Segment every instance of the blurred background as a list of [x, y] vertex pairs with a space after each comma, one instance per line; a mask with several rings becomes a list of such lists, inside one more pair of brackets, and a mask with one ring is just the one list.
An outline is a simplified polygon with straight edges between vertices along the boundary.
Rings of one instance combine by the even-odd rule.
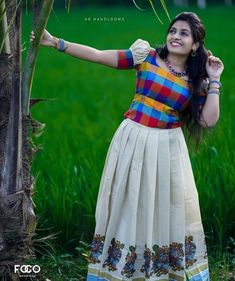
[[[86, 275], [86, 258], [89, 253], [89, 244], [93, 236], [95, 224], [95, 208], [100, 179], [108, 147], [115, 131], [122, 120], [124, 112], [128, 109], [134, 95], [136, 74], [134, 70], [117, 70], [77, 59], [50, 48], [41, 47], [37, 61], [32, 92], [32, 97], [51, 99], [34, 106], [31, 113], [33, 117], [46, 125], [44, 133], [33, 141], [41, 147], [33, 163], [33, 174], [36, 178], [36, 193], [34, 197], [38, 219], [38, 238], [54, 233], [54, 239], [49, 239], [36, 245], [39, 261], [43, 265], [44, 275], [53, 280], [82, 280]], [[196, 183], [199, 194], [202, 217], [207, 241], [212, 280], [233, 280], [235, 261], [235, 180], [234, 149], [235, 145], [234, 104], [234, 95], [235, 83], [234, 76], [235, 62], [234, 41], [235, 27], [234, 23], [235, 9], [231, 1], [166, 1], [167, 8], [171, 18], [183, 11], [191, 11], [197, 13], [204, 23], [207, 32], [205, 46], [224, 61], [225, 68], [222, 78], [223, 90], [220, 98], [221, 106], [220, 120], [214, 129], [205, 131], [199, 150], [195, 150], [192, 142], [188, 140], [188, 145]], [[138, 10], [132, 1], [116, 0], [71, 1], [70, 7], [63, 1], [56, 1], [46, 29], [53, 35], [68, 41], [87, 45], [100, 49], [128, 49], [137, 38], [147, 40], [153, 48], [164, 43], [169, 21], [159, 1], [152, 1], [163, 23], [158, 21], [148, 1], [140, 0], [135, 3], [145, 11]], [[32, 14], [29, 5], [25, 5], [23, 20], [23, 59], [29, 44], [29, 35], [32, 28]]]

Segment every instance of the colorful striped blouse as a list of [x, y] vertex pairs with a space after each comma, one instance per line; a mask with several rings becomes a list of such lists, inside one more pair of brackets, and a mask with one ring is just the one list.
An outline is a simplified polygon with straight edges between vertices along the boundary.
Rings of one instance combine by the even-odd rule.
[[[146, 126], [160, 128], [174, 128], [182, 126], [183, 122], [180, 118], [179, 112], [185, 110], [190, 102], [192, 95], [189, 88], [190, 82], [174, 75], [164, 69], [157, 64], [157, 58], [158, 54], [156, 50], [152, 49], [142, 63], [136, 66], [134, 64], [133, 54], [130, 49], [126, 50], [118, 50], [118, 69], [126, 69], [137, 68], [137, 79], [135, 95], [128, 111], [124, 115], [125, 118], [129, 118]], [[199, 105], [201, 109], [205, 101], [205, 95], [203, 95]]]

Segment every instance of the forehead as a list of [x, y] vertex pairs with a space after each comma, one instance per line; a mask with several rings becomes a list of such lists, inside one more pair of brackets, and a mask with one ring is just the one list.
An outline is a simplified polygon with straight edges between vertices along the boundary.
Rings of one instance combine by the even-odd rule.
[[173, 27], [177, 29], [185, 29], [189, 31], [191, 31], [191, 29], [189, 25], [186, 21], [179, 20], [177, 21], [173, 24], [171, 28], [173, 28]]

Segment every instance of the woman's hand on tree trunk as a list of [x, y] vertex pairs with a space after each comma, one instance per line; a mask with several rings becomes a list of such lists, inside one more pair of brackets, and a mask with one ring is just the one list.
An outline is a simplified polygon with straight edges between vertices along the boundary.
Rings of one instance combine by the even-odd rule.
[[[43, 32], [42, 37], [40, 44], [41, 46], [52, 47], [57, 48], [58, 38], [57, 38], [53, 36], [45, 29]], [[34, 42], [35, 36], [34, 31], [31, 31], [30, 36], [30, 44], [32, 44], [33, 40]]]

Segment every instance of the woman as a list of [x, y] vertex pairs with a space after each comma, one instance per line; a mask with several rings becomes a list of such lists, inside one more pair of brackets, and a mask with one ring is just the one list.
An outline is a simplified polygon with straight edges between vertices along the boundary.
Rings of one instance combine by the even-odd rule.
[[[220, 76], [223, 70], [223, 63], [204, 48], [205, 29], [196, 14], [184, 12], [178, 15], [171, 23], [166, 38], [166, 43], [162, 48], [152, 49], [146, 41], [138, 39], [128, 50], [106, 50], [102, 51], [86, 46], [65, 41], [52, 36], [45, 29], [40, 45], [52, 47], [78, 58], [119, 69], [136, 68], [137, 74], [136, 90], [133, 101], [122, 122], [114, 136], [107, 155], [100, 186], [96, 210], [96, 228], [91, 247], [91, 252], [87, 280], [133, 280], [138, 278], [156, 280], [177, 280], [204, 281], [209, 280], [209, 274], [204, 233], [201, 218], [197, 192], [187, 148], [181, 126], [185, 125], [189, 129], [190, 135], [198, 139], [201, 127], [214, 127], [219, 117]], [[31, 41], [35, 38], [32, 32]]]

